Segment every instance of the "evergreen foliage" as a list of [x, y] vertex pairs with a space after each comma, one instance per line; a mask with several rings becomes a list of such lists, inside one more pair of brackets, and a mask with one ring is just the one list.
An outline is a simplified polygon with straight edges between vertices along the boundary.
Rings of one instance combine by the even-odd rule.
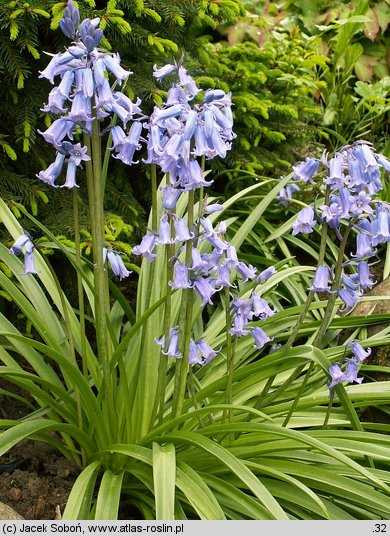
[[280, 175], [296, 157], [297, 147], [312, 144], [317, 136], [317, 132], [309, 123], [322, 112], [314, 96], [323, 87], [323, 83], [317, 80], [315, 68], [326, 64], [326, 57], [318, 55], [308, 39], [294, 31], [288, 32], [281, 28], [273, 30], [267, 29], [265, 21], [260, 17], [252, 16], [247, 19], [243, 19], [237, 24], [227, 29], [225, 42], [208, 43], [205, 48], [212, 59], [206, 68], [208, 77], [199, 77], [202, 83], [231, 91], [234, 105], [236, 139], [228, 159], [227, 167], [233, 171], [239, 169], [255, 173]]

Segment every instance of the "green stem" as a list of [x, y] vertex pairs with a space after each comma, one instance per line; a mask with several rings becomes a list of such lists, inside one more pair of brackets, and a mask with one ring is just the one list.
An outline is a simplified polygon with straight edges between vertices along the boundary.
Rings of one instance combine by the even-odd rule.
[[[82, 277], [79, 271], [77, 271], [77, 280], [78, 300], [79, 312], [80, 334], [80, 349], [82, 364], [83, 377], [88, 378], [88, 368], [86, 358], [86, 345], [85, 322], [85, 313], [84, 292], [83, 288]], [[79, 209], [78, 193], [76, 187], [73, 190], [73, 221], [75, 237], [75, 255], [77, 264], [81, 267], [81, 255], [80, 232]]]
[[91, 159], [86, 168], [91, 227], [93, 246], [94, 270], [95, 304], [96, 337], [99, 361], [101, 365], [103, 374], [103, 389], [101, 393], [107, 401], [107, 424], [112, 431], [115, 427], [116, 419], [111, 371], [110, 368], [111, 344], [107, 327], [107, 314], [109, 307], [108, 281], [103, 262], [104, 234], [104, 215], [102, 175], [102, 161], [99, 123], [96, 118], [92, 123], [92, 135], [90, 140], [86, 137], [90, 151]]
[[[199, 409], [198, 403], [197, 401], [195, 385], [194, 377], [192, 367], [189, 367], [188, 374], [188, 386], [190, 395], [192, 400], [193, 406], [195, 410]], [[197, 419], [200, 426], [200, 427], [204, 427], [204, 424], [202, 418], [198, 414]]]
[[[334, 281], [332, 287], [332, 292], [329, 296], [323, 319], [312, 345], [321, 348], [323, 342], [323, 338], [329, 326], [333, 313], [341, 278], [345, 250], [348, 238], [354, 221], [352, 221], [348, 226], [341, 241], [335, 270]], [[316, 364], [313, 361], [309, 366], [306, 372], [299, 390], [282, 425], [286, 427], [298, 403], [304, 392], [310, 376]]]
[[[314, 297], [314, 291], [309, 291], [307, 298], [289, 337], [283, 349], [287, 351], [291, 348], [295, 341], [296, 337], [300, 330], [309, 310]], [[321, 236], [319, 254], [317, 264], [317, 268], [323, 264], [325, 259], [327, 236], [328, 238], [328, 226], [326, 222], [324, 222], [321, 231]], [[276, 377], [274, 374], [267, 382], [260, 396], [262, 400], [258, 400], [259, 408], [263, 406], [263, 402], [268, 393], [271, 388]], [[279, 387], [272, 396], [274, 398], [279, 394], [284, 391], [291, 382], [287, 379], [281, 387]], [[304, 369], [304, 366], [297, 368], [290, 377], [294, 379], [299, 376]], [[330, 194], [330, 187], [326, 188], [324, 203], [328, 205]]]
[[329, 403], [327, 409], [327, 410], [322, 428], [323, 430], [327, 429], [327, 427], [329, 420], [331, 412], [331, 409], [333, 404], [334, 394], [333, 390], [331, 390], [329, 399]]
[[[174, 396], [172, 412], [174, 417], [178, 417], [181, 413], [185, 395], [188, 370], [188, 361], [192, 322], [193, 289], [184, 289], [180, 308], [179, 319], [179, 350], [182, 354], [182, 358], [176, 361], [175, 374]], [[188, 191], [188, 206], [187, 210], [188, 228], [192, 231], [194, 222], [194, 190]], [[193, 245], [192, 240], [187, 240], [186, 247], [185, 263], [187, 267], [191, 265], [192, 255], [192, 249]]]
[[[233, 400], [233, 371], [234, 367], [235, 347], [235, 342], [236, 341], [232, 342], [232, 337], [229, 331], [231, 327], [231, 318], [229, 310], [230, 295], [229, 294], [229, 288], [225, 287], [224, 291], [225, 299], [225, 320], [226, 342], [226, 369], [227, 375], [225, 397], [225, 404], [232, 404]], [[224, 422], [227, 416], [229, 421], [231, 420], [231, 410], [224, 410], [222, 417], [222, 422]]]
[[[163, 418], [164, 407], [165, 399], [166, 377], [168, 365], [168, 357], [163, 352], [167, 351], [169, 343], [169, 336], [171, 320], [172, 302], [172, 289], [169, 282], [173, 280], [173, 267], [169, 261], [174, 254], [174, 248], [173, 244], [168, 244], [166, 248], [166, 290], [164, 314], [163, 327], [163, 333], [165, 342], [163, 350], [160, 352], [160, 356], [156, 394], [151, 416], [149, 427], [149, 429], [152, 429], [154, 425], [157, 413], [159, 410], [159, 417], [158, 421], [161, 425]], [[172, 231], [172, 219], [171, 221], [171, 233]]]
[[354, 223], [354, 219], [348, 226], [341, 241], [339, 249], [332, 288], [333, 293], [329, 295], [327, 306], [324, 313], [324, 316], [316, 336], [313, 342], [313, 346], [321, 347], [323, 339], [332, 317], [335, 303], [337, 298], [337, 293], [339, 289], [343, 266], [344, 254], [350, 232]]
[[158, 229], [158, 221], [157, 198], [157, 176], [156, 165], [152, 163], [151, 168], [151, 180], [152, 212], [152, 231], [157, 233]]
[[[309, 291], [306, 301], [294, 327], [284, 348], [287, 352], [291, 348], [302, 325], [305, 319], [310, 308], [310, 306], [314, 297], [314, 291]], [[323, 264], [325, 257], [328, 233], [328, 224], [325, 222], [323, 222], [321, 232], [321, 236], [319, 254], [317, 264], [317, 268]], [[330, 194], [330, 189], [331, 188], [327, 187], [325, 195], [324, 203], [328, 205]]]

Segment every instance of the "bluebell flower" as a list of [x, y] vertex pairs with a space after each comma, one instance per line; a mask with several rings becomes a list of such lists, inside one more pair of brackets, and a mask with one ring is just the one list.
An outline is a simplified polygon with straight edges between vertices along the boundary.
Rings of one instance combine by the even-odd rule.
[[312, 179], [318, 168], [321, 161], [315, 158], [306, 158], [306, 160], [297, 164], [292, 167], [295, 173], [293, 178], [297, 180], [301, 180], [305, 182], [309, 181], [313, 184], [316, 184]]
[[201, 299], [201, 305], [203, 306], [207, 303], [212, 304], [211, 298], [217, 291], [213, 280], [208, 278], [196, 277], [193, 282], [193, 286], [196, 291]]
[[24, 231], [22, 235], [16, 240], [9, 250], [9, 253], [15, 255], [19, 255], [22, 251], [25, 247], [25, 251], [31, 253], [34, 249], [34, 247], [31, 236], [28, 232]]
[[328, 381], [327, 383], [329, 390], [330, 390], [337, 385], [345, 381], [345, 375], [338, 364], [332, 364], [329, 369], [329, 373], [331, 377], [331, 381]]
[[175, 242], [185, 242], [193, 239], [195, 234], [191, 231], [190, 231], [186, 222], [184, 219], [176, 216], [174, 220], [174, 227], [176, 234], [175, 238], [174, 239]]
[[162, 196], [162, 204], [165, 210], [173, 210], [176, 206], [178, 200], [182, 192], [182, 190], [174, 188], [168, 185], [165, 185], [161, 187], [163, 193]]
[[207, 215], [220, 211], [222, 211], [224, 207], [221, 204], [217, 203], [213, 203], [215, 204], [210, 204], [205, 207], [204, 212]]
[[372, 200], [364, 191], [360, 191], [357, 196], [352, 197], [351, 202], [350, 210], [352, 214], [359, 217], [362, 213], [371, 214], [373, 213], [373, 209], [371, 208], [370, 204]]
[[171, 236], [171, 225], [168, 219], [168, 218], [167, 214], [164, 214], [160, 221], [160, 225], [159, 226], [157, 242], [160, 244], [169, 244], [173, 243], [173, 240]]
[[253, 308], [253, 312], [254, 316], [258, 317], [262, 320], [265, 320], [269, 317], [275, 315], [276, 311], [270, 308], [266, 300], [254, 291], [253, 290], [251, 297]]
[[229, 268], [226, 264], [219, 264], [217, 267], [216, 285], [220, 287], [231, 287], [235, 288], [235, 284], [234, 286], [230, 281], [231, 274], [231, 270]]
[[64, 188], [66, 188], [71, 189], [78, 186], [76, 183], [76, 169], [77, 167], [74, 161], [68, 160], [67, 165], [67, 167], [66, 180], [64, 184], [59, 187]]
[[133, 161], [135, 151], [140, 149], [141, 147], [140, 139], [142, 130], [142, 123], [136, 121], [132, 123], [129, 133], [125, 138], [122, 143], [119, 151], [114, 157], [120, 160], [125, 164], [130, 166], [139, 162], [137, 161]]
[[359, 383], [363, 382], [363, 378], [357, 378], [358, 369], [357, 365], [355, 361], [348, 361], [345, 372], [342, 371], [339, 365], [335, 364], [331, 365], [329, 369], [329, 373], [331, 377], [331, 381], [327, 382], [329, 390], [330, 390], [337, 385], [342, 383], [345, 381], [352, 383], [352, 382]]
[[153, 253], [154, 248], [157, 242], [157, 235], [153, 233], [147, 233], [142, 239], [139, 245], [132, 248], [132, 252], [136, 255], [141, 255], [150, 262], [153, 262], [155, 257], [159, 255]]
[[354, 356], [354, 360], [359, 364], [363, 362], [371, 353], [371, 348], [364, 349], [356, 340], [347, 343], [347, 347], [351, 349]]
[[253, 315], [252, 304], [253, 306], [253, 299], [245, 300], [241, 298], [236, 297], [231, 301], [230, 309], [233, 313], [233, 315], [239, 316], [243, 319], [245, 324], [252, 319]]
[[341, 276], [341, 284], [351, 293], [358, 293], [359, 291], [359, 284], [358, 279], [356, 274], [349, 275], [343, 274]]
[[38, 273], [35, 267], [34, 252], [35, 247], [32, 241], [31, 236], [28, 232], [24, 231], [22, 235], [16, 240], [9, 250], [9, 254], [20, 255], [24, 247], [24, 268], [23, 275], [36, 274]]
[[371, 288], [376, 283], [371, 279], [372, 275], [369, 270], [369, 266], [367, 262], [362, 260], [358, 263], [358, 278], [359, 284], [361, 289], [365, 290]]
[[168, 344], [166, 346], [165, 339], [165, 335], [161, 339], [155, 338], [155, 342], [162, 347], [161, 352], [165, 355], [170, 356], [168, 357], [182, 358], [182, 354], [178, 349], [178, 339], [179, 339], [178, 335], [179, 331], [178, 327], [173, 327], [175, 328], [170, 328]]
[[314, 219], [314, 210], [310, 207], [305, 207], [299, 212], [296, 220], [292, 227], [292, 235], [294, 236], [300, 233], [307, 234], [312, 233], [313, 229], [317, 222]]
[[173, 289], [187, 289], [192, 287], [191, 281], [189, 279], [188, 267], [184, 264], [179, 262], [174, 266], [174, 271], [173, 282], [169, 282], [171, 283]]
[[390, 241], [390, 214], [383, 204], [378, 203], [376, 209], [375, 217], [372, 221], [371, 226], [371, 231], [373, 235], [372, 240], [372, 246], [375, 247], [376, 245]]
[[36, 269], [35, 265], [34, 252], [32, 251], [27, 251], [27, 249], [24, 255], [24, 268], [23, 275], [36, 274], [38, 274], [38, 271]]
[[153, 71], [154, 69], [153, 75], [157, 80], [157, 81], [161, 82], [163, 78], [164, 78], [173, 72], [177, 70], [177, 66], [172, 64], [166, 64], [166, 65], [158, 69], [156, 65], [153, 66]]
[[359, 293], [346, 288], [340, 288], [338, 291], [338, 295], [341, 300], [342, 300], [344, 304], [344, 308], [340, 309], [340, 311], [338, 312], [344, 313], [349, 312], [357, 303], [359, 297], [360, 297]]
[[253, 346], [254, 348], [259, 349], [263, 348], [265, 345], [273, 339], [270, 339], [268, 335], [266, 334], [262, 328], [258, 327], [254, 327], [251, 331], [251, 333], [254, 339], [255, 343]]
[[376, 157], [378, 164], [382, 167], [388, 172], [390, 173], [390, 162], [385, 156], [378, 154], [377, 153]]
[[247, 321], [246, 320], [241, 314], [238, 314], [234, 316], [233, 321], [233, 325], [231, 329], [229, 329], [229, 333], [239, 338], [245, 336], [249, 333], [248, 329], [246, 329], [246, 325]]
[[334, 229], [339, 226], [339, 221], [343, 214], [343, 208], [338, 201], [332, 203], [328, 206], [323, 204], [320, 208], [322, 212], [322, 216], [328, 224], [330, 228]]
[[129, 276], [132, 272], [128, 270], [125, 266], [122, 258], [120, 254], [112, 250], [105, 247], [103, 250], [103, 264], [107, 260], [114, 274], [120, 278], [121, 280]]
[[60, 20], [60, 27], [64, 34], [68, 37], [72, 39], [75, 37], [77, 27], [79, 26], [80, 18], [79, 11], [74, 4], [72, 0], [68, 0], [67, 6], [64, 10], [63, 16]]
[[261, 272], [256, 278], [256, 282], [259, 283], [265, 282], [267, 280], [272, 276], [278, 272], [274, 266], [271, 266]]
[[74, 122], [65, 118], [59, 118], [54, 121], [48, 129], [44, 132], [38, 131], [45, 139], [49, 143], [55, 145], [59, 145], [66, 136], [71, 139], [73, 139], [73, 132], [75, 124]]
[[346, 369], [344, 377], [344, 381], [359, 383], [359, 384], [363, 381], [363, 377], [357, 377], [358, 371], [358, 367], [356, 362], [352, 360], [351, 360], [347, 362]]
[[359, 232], [356, 236], [356, 253], [350, 256], [362, 259], [360, 258], [370, 257], [376, 254], [377, 250], [373, 248], [372, 243], [372, 237], [368, 234], [364, 232]]
[[313, 281], [313, 283], [309, 290], [317, 292], [331, 292], [331, 287], [329, 283], [330, 277], [330, 272], [329, 268], [325, 265], [320, 265], [316, 270]]
[[206, 272], [207, 270], [206, 269], [209, 263], [207, 259], [206, 260], [196, 247], [193, 246], [191, 251], [192, 259], [192, 263], [190, 267], [192, 271], [202, 272]]
[[200, 353], [201, 359], [201, 363], [199, 363], [203, 366], [207, 364], [212, 360], [215, 358], [219, 351], [215, 351], [209, 344], [202, 339], [201, 339], [195, 342], [198, 352]]
[[346, 178], [344, 172], [346, 165], [345, 161], [341, 153], [335, 153], [334, 157], [330, 159], [329, 166], [329, 176], [325, 179], [325, 183], [329, 186], [334, 189], [340, 189], [344, 187]]
[[298, 185], [294, 183], [290, 183], [292, 184], [287, 184], [286, 186], [281, 188], [276, 196], [276, 198], [279, 202], [282, 205], [287, 206], [293, 197], [294, 192], [296, 192], [300, 191], [300, 189]]
[[40, 172], [36, 175], [39, 179], [53, 187], [56, 187], [55, 182], [61, 173], [63, 168], [63, 166], [65, 159], [65, 155], [58, 152], [55, 161], [45, 170]]
[[248, 265], [242, 261], [238, 261], [240, 262], [236, 263], [235, 268], [242, 276], [243, 277], [242, 282], [244, 283], [248, 281], [256, 278], [257, 270], [256, 268], [251, 265]]
[[187, 71], [183, 66], [179, 66], [178, 71], [179, 83], [188, 94], [188, 98], [191, 99], [198, 94], [201, 90], [197, 87], [195, 82], [193, 78], [189, 75], [188, 75]]

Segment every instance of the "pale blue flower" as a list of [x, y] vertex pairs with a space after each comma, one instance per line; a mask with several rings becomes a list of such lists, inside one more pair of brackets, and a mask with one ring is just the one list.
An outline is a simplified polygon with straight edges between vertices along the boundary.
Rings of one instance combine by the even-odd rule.
[[246, 330], [246, 325], [247, 321], [246, 320], [242, 315], [238, 314], [234, 316], [233, 321], [233, 326], [230, 330], [229, 328], [229, 333], [238, 337], [242, 337], [247, 335], [249, 332], [247, 328]]
[[349, 289], [344, 288], [340, 288], [338, 292], [338, 295], [343, 302], [344, 304], [344, 308], [340, 309], [339, 313], [340, 312], [345, 313], [345, 312], [349, 312], [357, 303], [359, 296], [358, 292], [355, 292]]
[[35, 248], [30, 235], [28, 232], [24, 231], [22, 235], [16, 240], [9, 250], [9, 254], [19, 255], [24, 248], [24, 268], [23, 275], [36, 274], [38, 273], [35, 267], [34, 252]]
[[107, 248], [103, 248], [103, 260], [104, 264], [107, 260], [114, 274], [120, 278], [121, 280], [129, 276], [132, 272], [128, 270], [125, 266], [122, 258], [120, 254]]
[[347, 342], [347, 347], [351, 348], [355, 361], [359, 364], [363, 362], [371, 353], [371, 348], [367, 348], [366, 350], [356, 341], [352, 341], [348, 343]]
[[14, 243], [9, 250], [9, 253], [15, 255], [19, 255], [22, 251], [25, 247], [25, 251], [30, 253], [33, 251], [34, 247], [31, 236], [28, 232], [24, 231], [23, 232], [23, 233]]
[[157, 81], [161, 82], [161, 80], [173, 72], [177, 70], [177, 65], [170, 64], [166, 64], [166, 65], [158, 69], [156, 65], [153, 66], [153, 75], [157, 80]]
[[305, 182], [309, 181], [313, 184], [315, 184], [312, 178], [316, 172], [320, 164], [320, 160], [313, 158], [306, 158], [305, 162], [301, 162], [293, 166], [293, 169], [295, 173], [293, 178], [296, 180], [301, 180]]
[[372, 243], [372, 237], [366, 233], [360, 231], [356, 236], [356, 253], [350, 255], [360, 259], [366, 257], [370, 257], [376, 254], [377, 250], [373, 248]]
[[276, 310], [270, 308], [266, 300], [254, 291], [251, 296], [252, 303], [253, 307], [253, 312], [254, 316], [258, 317], [262, 320], [266, 320], [267, 318], [275, 315]]
[[369, 266], [367, 262], [362, 260], [358, 263], [358, 281], [361, 289], [365, 290], [368, 289], [372, 288], [372, 286], [376, 283], [371, 279], [372, 275], [369, 270]]
[[159, 254], [154, 254], [153, 251], [157, 241], [157, 235], [153, 233], [147, 233], [142, 239], [140, 244], [132, 248], [132, 252], [136, 255], [141, 255], [145, 258], [151, 262], [153, 262], [155, 257]]
[[56, 158], [54, 162], [45, 170], [40, 172], [36, 175], [39, 179], [53, 187], [56, 187], [55, 182], [57, 178], [58, 178], [62, 171], [65, 158], [65, 154], [60, 154], [62, 153], [57, 152]]
[[313, 283], [309, 290], [317, 292], [331, 292], [331, 287], [329, 283], [330, 277], [330, 272], [329, 268], [325, 265], [320, 265], [316, 270], [314, 277]]
[[72, 39], [75, 37], [77, 27], [79, 26], [80, 18], [79, 11], [74, 4], [72, 0], [68, 0], [67, 6], [64, 10], [63, 16], [60, 20], [60, 27], [64, 34], [68, 37]]
[[357, 376], [358, 370], [357, 363], [351, 360], [347, 363], [345, 372], [343, 373], [339, 365], [334, 363], [329, 369], [329, 373], [331, 377], [331, 381], [328, 381], [327, 383], [329, 390], [345, 381], [352, 383], [352, 382], [359, 383], [363, 382], [363, 378], [358, 378]]
[[193, 286], [195, 290], [201, 298], [201, 305], [203, 306], [207, 303], [212, 304], [211, 298], [217, 291], [215, 287], [214, 281], [207, 278], [198, 277], [193, 280]]
[[191, 280], [190, 282], [189, 278], [188, 269], [186, 265], [182, 263], [178, 262], [174, 268], [174, 274], [173, 281], [171, 284], [173, 289], [185, 289], [192, 288]]
[[254, 327], [251, 331], [251, 333], [256, 343], [252, 346], [257, 349], [262, 349], [266, 344], [272, 340], [264, 331], [262, 328], [258, 327]]
[[178, 335], [179, 331], [178, 327], [173, 327], [175, 328], [170, 328], [168, 344], [165, 344], [165, 335], [161, 339], [155, 338], [155, 342], [162, 347], [161, 352], [165, 355], [170, 356], [168, 357], [182, 358], [182, 354], [178, 349]]
[[266, 281], [272, 276], [276, 274], [277, 272], [276, 268], [273, 266], [271, 266], [261, 272], [257, 277], [256, 280], [257, 283], [261, 283]]
[[39, 273], [36, 269], [35, 265], [34, 252], [32, 251], [27, 251], [26, 249], [26, 252], [24, 256], [24, 268], [23, 275], [37, 274]]
[[312, 233], [313, 229], [317, 222], [314, 219], [314, 210], [310, 207], [305, 207], [299, 212], [296, 220], [292, 227], [292, 235], [294, 236], [300, 233], [307, 234]]

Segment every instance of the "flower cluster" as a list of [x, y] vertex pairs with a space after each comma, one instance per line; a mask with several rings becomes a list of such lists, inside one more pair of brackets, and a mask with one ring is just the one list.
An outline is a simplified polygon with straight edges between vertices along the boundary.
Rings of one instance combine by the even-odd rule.
[[[210, 362], [218, 353], [207, 343], [202, 339], [195, 342], [190, 338], [189, 355], [188, 359], [189, 365], [199, 364], [203, 366]], [[178, 358], [182, 358], [182, 354], [179, 349], [179, 327], [170, 328], [169, 339], [169, 345], [165, 345], [165, 335], [160, 339], [156, 337], [155, 339], [156, 343], [162, 347], [162, 353], [168, 356]], [[165, 347], [168, 349], [164, 350]]]
[[[235, 136], [232, 130], [233, 124], [230, 95], [221, 90], [207, 90], [200, 102], [192, 106], [192, 102], [201, 92], [185, 69], [177, 64], [169, 64], [160, 69], [155, 69], [154, 76], [159, 80], [175, 72], [177, 80], [169, 90], [166, 103], [162, 106], [156, 106], [146, 125], [148, 158], [143, 162], [157, 164], [169, 178], [169, 184], [163, 186], [162, 203], [164, 210], [157, 229], [147, 233], [139, 245], [132, 250], [135, 255], [141, 255], [151, 263], [157, 255], [156, 250], [157, 245], [174, 245], [177, 251], [170, 260], [173, 266], [173, 278], [169, 283], [173, 290], [193, 289], [200, 298], [202, 306], [213, 303], [213, 296], [224, 288], [234, 287], [233, 282], [239, 273], [242, 282], [255, 279], [257, 275], [256, 269], [238, 259], [236, 249], [225, 239], [226, 224], [222, 221], [215, 229], [207, 215], [222, 209], [222, 205], [203, 203], [200, 215], [193, 228], [189, 228], [187, 222], [175, 213], [176, 205], [180, 196], [184, 192], [210, 186], [211, 181], [206, 181], [204, 172], [197, 158], [211, 159], [217, 156], [225, 157]], [[217, 355], [202, 341], [190, 341], [189, 364], [205, 364]], [[253, 293], [254, 312], [243, 317], [232, 308], [233, 327], [230, 333], [239, 336], [250, 332], [246, 330], [240, 331], [237, 327], [242, 317], [243, 325], [255, 317], [265, 313], [266, 309], [260, 314], [260, 302]], [[179, 328], [171, 328], [168, 341], [164, 337], [155, 340], [163, 347], [163, 353], [173, 357], [183, 357], [178, 348]], [[260, 328], [250, 328], [258, 349], [270, 340]], [[187, 242], [191, 242], [191, 264], [185, 263], [181, 254]], [[274, 273], [274, 268], [257, 276], [263, 281]]]
[[[65, 52], [55, 54], [46, 68], [40, 73], [40, 77], [47, 78], [54, 86], [54, 79], [60, 76], [60, 83], [51, 90], [47, 102], [42, 111], [60, 115], [45, 132], [40, 132], [46, 141], [54, 146], [57, 152], [55, 160], [48, 168], [37, 174], [37, 178], [54, 187], [60, 186], [56, 182], [62, 172], [65, 163], [67, 167], [65, 183], [60, 187], [71, 188], [76, 187], [76, 171], [83, 161], [88, 161], [87, 148], [79, 143], [74, 143], [74, 139], [80, 131], [91, 135], [93, 122], [116, 114], [125, 129], [128, 122], [143, 117], [139, 99], [134, 103], [122, 92], [112, 90], [109, 81], [109, 74], [115, 78], [116, 84], [120, 85], [131, 73], [121, 67], [119, 55], [102, 50], [98, 46], [103, 36], [102, 30], [98, 28], [100, 18], [80, 20], [79, 12], [71, 0], [69, 0], [60, 23], [61, 28], [65, 35], [73, 40], [72, 45], [67, 48]], [[138, 121], [134, 121], [127, 135], [119, 126], [113, 135], [117, 141], [115, 149], [118, 153], [117, 157], [128, 163], [132, 163], [132, 154], [139, 144], [138, 140], [142, 127]]]
[[358, 372], [358, 367], [371, 353], [371, 349], [364, 350], [362, 346], [356, 341], [352, 341], [345, 346], [351, 349], [353, 356], [345, 359], [346, 367], [344, 373], [341, 368], [342, 364], [333, 364], [329, 369], [329, 373], [331, 377], [331, 380], [327, 382], [329, 390], [344, 382], [354, 383], [362, 383], [363, 378], [357, 376]]
[[18, 238], [9, 250], [9, 254], [17, 255], [21, 254], [24, 247], [24, 268], [23, 275], [34, 274], [38, 273], [35, 267], [34, 252], [35, 247], [32, 240], [31, 236], [28, 232], [24, 231], [22, 235]]
[[[352, 145], [343, 147], [330, 158], [325, 153], [321, 160], [309, 158], [293, 167], [294, 173], [292, 187], [298, 181], [315, 183], [313, 176], [321, 170], [321, 164], [325, 170], [322, 177], [321, 185], [328, 192], [327, 203], [316, 208], [306, 207], [300, 211], [292, 229], [292, 235], [311, 233], [317, 224], [326, 223], [341, 241], [343, 236], [343, 229], [350, 228], [355, 229], [356, 250], [350, 254], [350, 259], [344, 263], [344, 269], [340, 281], [333, 281], [333, 271], [324, 265], [318, 267], [310, 290], [321, 292], [331, 292], [333, 287], [344, 304], [340, 312], [347, 312], [354, 307], [366, 289], [371, 288], [374, 284], [367, 260], [376, 254], [376, 245], [390, 241], [390, 212], [386, 204], [377, 199], [377, 193], [382, 189], [381, 168], [390, 171], [390, 162], [383, 156], [374, 152], [368, 142], [358, 141]], [[278, 200], [285, 202], [287, 198], [287, 187]], [[296, 191], [293, 187], [289, 189], [289, 195]]]
[[181, 189], [186, 191], [208, 186], [212, 183], [205, 180], [204, 173], [197, 159], [202, 156], [211, 159], [217, 156], [224, 158], [231, 147], [231, 142], [235, 136], [232, 130], [233, 122], [231, 107], [231, 95], [221, 90], [207, 90], [204, 94], [202, 101], [191, 106], [193, 100], [201, 91], [183, 66], [169, 64], [159, 70], [155, 68], [154, 75], [158, 81], [174, 72], [179, 80], [169, 89], [166, 103], [161, 107], [155, 106], [146, 126], [148, 130], [147, 144], [148, 158], [143, 162], [148, 163], [155, 163], [160, 166], [162, 171], [169, 174], [172, 187]]

